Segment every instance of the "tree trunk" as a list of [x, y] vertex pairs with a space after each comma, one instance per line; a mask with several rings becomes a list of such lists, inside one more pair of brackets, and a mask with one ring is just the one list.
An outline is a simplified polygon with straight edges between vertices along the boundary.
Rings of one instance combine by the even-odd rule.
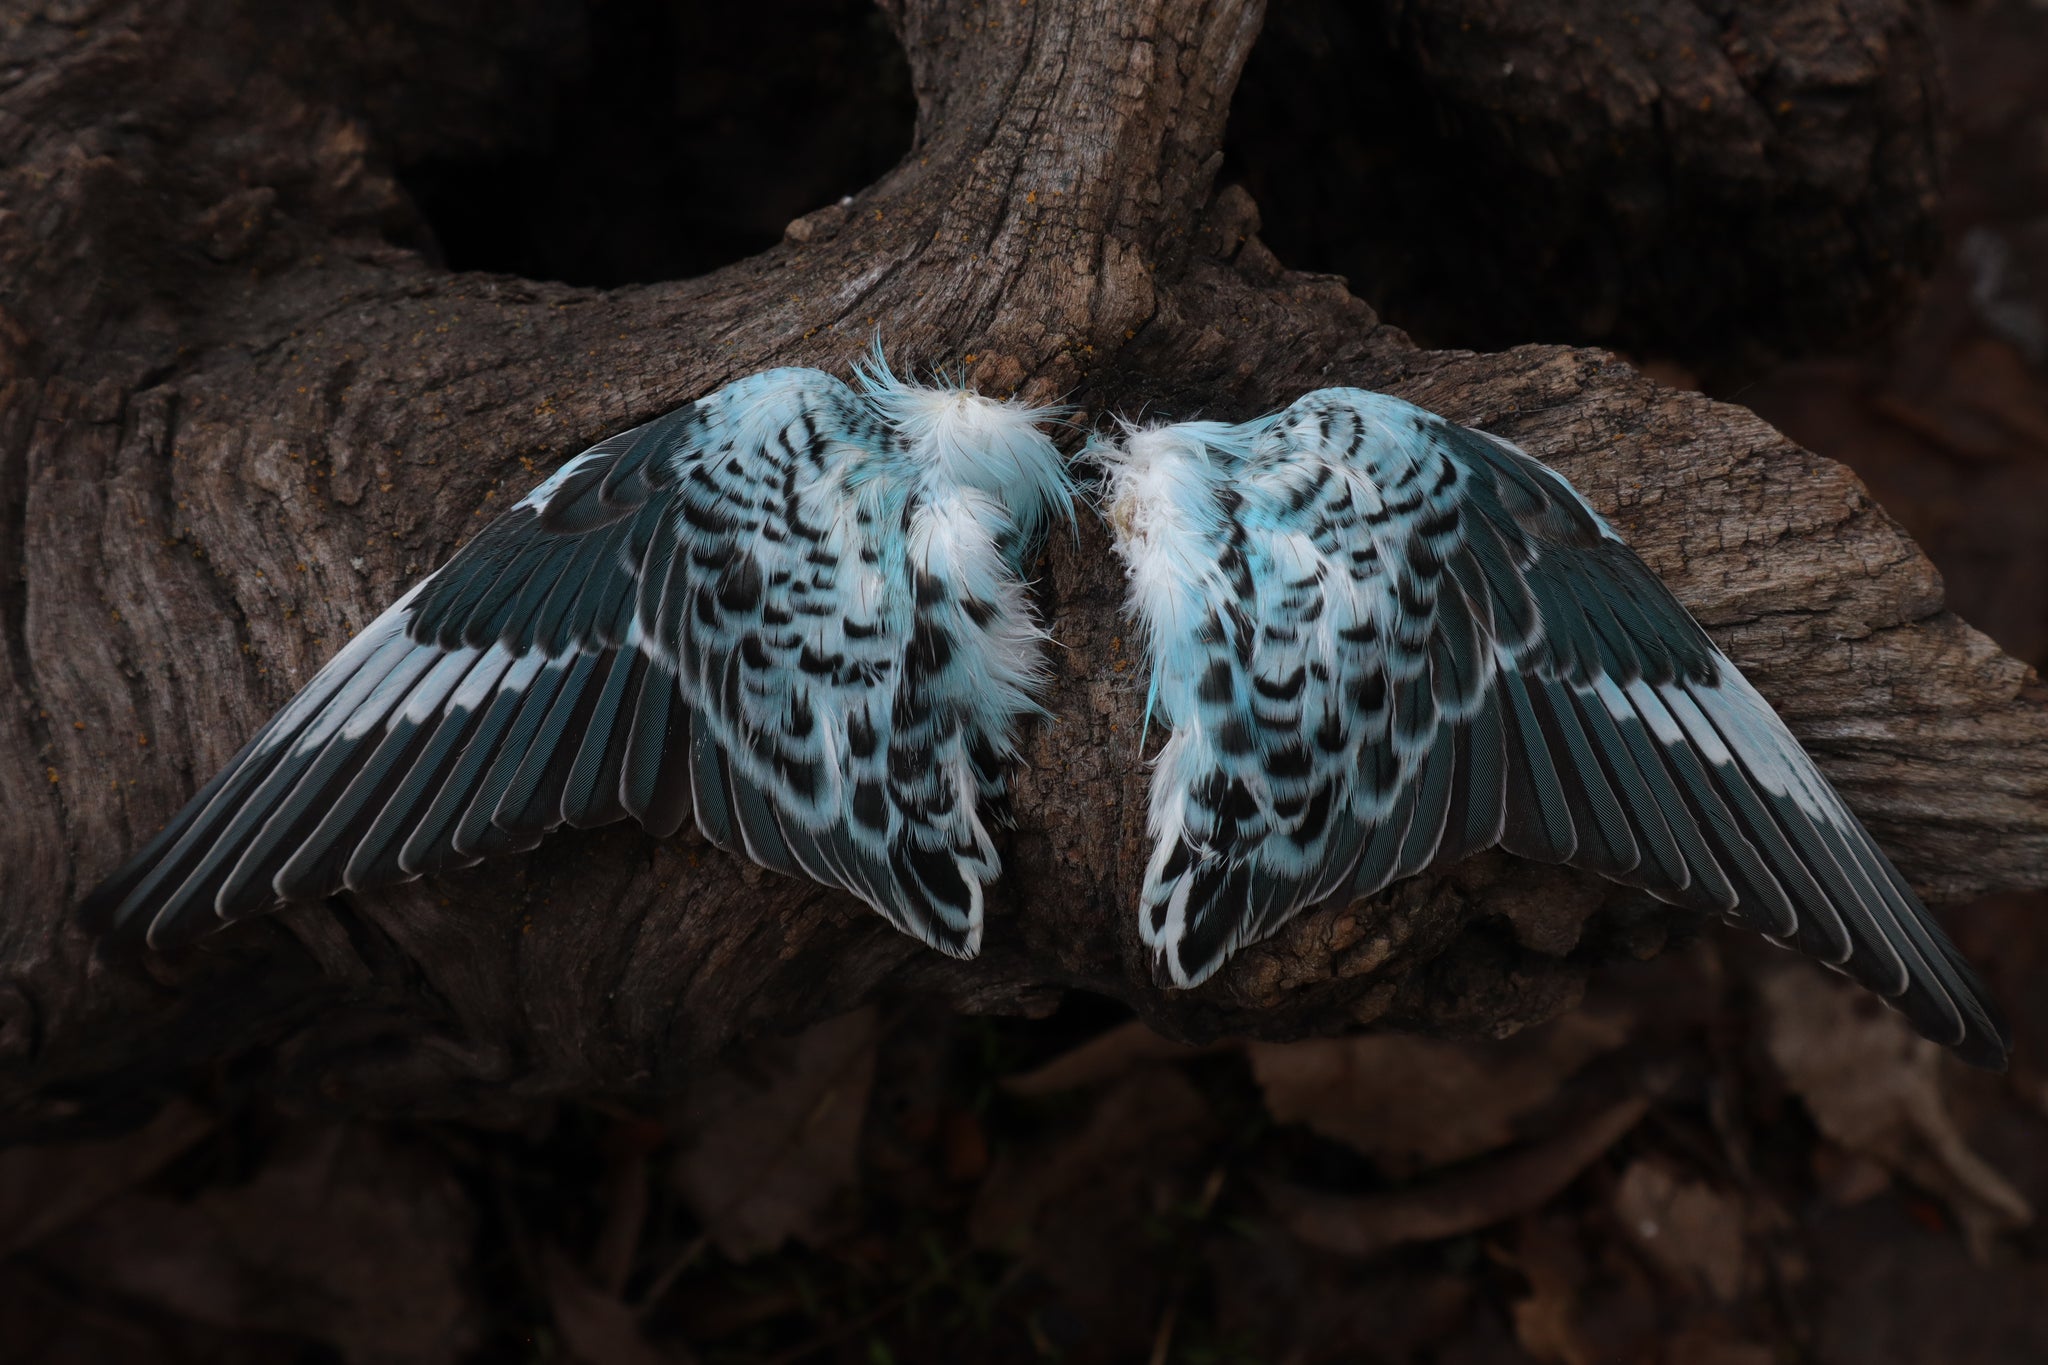
[[[1218, 179], [1231, 96], [1261, 29], [1262, 5], [1196, 0], [884, 0], [917, 96], [915, 144], [875, 185], [793, 221], [782, 244], [702, 277], [608, 291], [438, 268], [395, 165], [531, 137], [535, 89], [576, 52], [577, 4], [303, 4], [287, 17], [247, 0], [53, 1], [0, 35], [0, 601], [9, 693], [0, 728], [0, 1094], [13, 1136], [124, 1122], [217, 1058], [291, 1099], [444, 1115], [507, 1116], [545, 1096], [659, 1091], [740, 1035], [787, 1031], [885, 992], [932, 992], [967, 1010], [1039, 1012], [1076, 987], [1119, 998], [1168, 1035], [1297, 1037], [1379, 1023], [1448, 1034], [1501, 1034], [1567, 1008], [1595, 963], [1654, 952], [1689, 920], [1594, 878], [1489, 855], [1336, 913], [1307, 916], [1193, 993], [1155, 991], [1134, 929], [1146, 845], [1141, 665], [1104, 533], [1091, 519], [1048, 550], [1038, 591], [1058, 642], [1052, 721], [1031, 734], [982, 958], [959, 964], [922, 950], [848, 897], [764, 873], [685, 835], [658, 844], [628, 826], [554, 837], [532, 854], [235, 928], [180, 956], [101, 962], [69, 914], [75, 899], [152, 833], [357, 628], [569, 453], [752, 371], [795, 363], [841, 372], [878, 330], [898, 364], [959, 367], [981, 390], [1078, 404], [1083, 425], [1120, 412], [1241, 418], [1331, 383], [1384, 389], [1516, 441], [1561, 470], [1628, 536], [1789, 722], [1923, 895], [1942, 901], [2048, 880], [2048, 714], [2035, 676], [1945, 610], [1935, 571], [1846, 471], [1797, 448], [1745, 411], [1658, 386], [1606, 353], [1539, 345], [1484, 355], [1419, 350], [1334, 277], [1289, 272], [1263, 243], [1253, 196]], [[1597, 6], [1560, 30], [1459, 29], [1445, 0], [1393, 6], [1410, 80], [1491, 103], [1488, 127], [1571, 126], [1585, 144], [1684, 176], [1716, 144], [1749, 198], [1781, 191], [1814, 208], [1800, 272], [1723, 251], [1663, 294], [1676, 262], [1646, 241], [1610, 274], [1622, 308], [1716, 292], [1724, 316], [1778, 318], [1789, 274], [1854, 326], [1903, 286], [1859, 267], [1866, 253], [1928, 232], [1933, 66], [1919, 4], [1650, 6], [1658, 28], [1718, 44], [1725, 96], [1862, 110], [1862, 118], [1726, 114], [1637, 59], [1645, 41]], [[1500, 256], [1474, 272], [1511, 294], [1497, 260], [1535, 260], [1570, 217], [1502, 201], [1489, 229], [1445, 231]], [[1610, 158], [1531, 155], [1511, 189], [1599, 201]], [[1430, 233], [1398, 211], [1402, 180], [1359, 182], [1345, 182], [1374, 231]], [[1474, 72], [1533, 64], [1577, 78], [1480, 84]], [[1233, 144], [1241, 159], [1285, 139], [1268, 123]], [[1813, 174], [1863, 158], [1885, 177]]]

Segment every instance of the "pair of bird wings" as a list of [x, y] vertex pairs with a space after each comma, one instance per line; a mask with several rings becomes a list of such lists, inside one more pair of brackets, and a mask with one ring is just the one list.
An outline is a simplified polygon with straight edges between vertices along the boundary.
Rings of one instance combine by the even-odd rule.
[[[875, 357], [854, 388], [816, 370], [767, 371], [596, 446], [568, 463], [358, 635], [137, 855], [88, 897], [81, 912], [101, 932], [163, 947], [273, 905], [408, 879], [534, 845], [550, 829], [631, 819], [665, 837], [690, 818], [719, 847], [858, 896], [900, 929], [959, 957], [979, 950], [984, 886], [999, 872], [982, 809], [1002, 791], [1018, 725], [1040, 709], [1043, 635], [1029, 604], [1024, 565], [1041, 531], [1073, 501], [1064, 461], [1038, 428], [1048, 412], [898, 382]], [[1982, 1065], [2002, 1063], [2007, 1043], [1979, 982], [1776, 717], [1657, 580], [1559, 476], [1510, 446], [1379, 394], [1324, 389], [1269, 419], [1156, 427], [1101, 448], [1110, 513], [1152, 654], [1152, 706], [1172, 727], [1152, 785], [1153, 854], [1141, 895], [1140, 931], [1165, 985], [1192, 986], [1308, 906], [1350, 899], [1488, 846], [1587, 869], [1752, 928], [1838, 966], [1900, 1007], [1921, 1031]]]

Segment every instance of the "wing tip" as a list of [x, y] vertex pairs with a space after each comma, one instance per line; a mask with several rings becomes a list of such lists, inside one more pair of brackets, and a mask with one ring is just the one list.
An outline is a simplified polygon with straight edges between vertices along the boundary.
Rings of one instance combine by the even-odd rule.
[[1879, 994], [1888, 1006], [1900, 1013], [1919, 1035], [1942, 1047], [1970, 1066], [1993, 1072], [2004, 1072], [2009, 1062], [2013, 1042], [2009, 1025], [1973, 973], [1964, 972], [1962, 983], [1943, 983], [1916, 977], [1896, 995]]
[[980, 953], [982, 945], [981, 926], [978, 922], [956, 937], [947, 935], [917, 933], [913, 935], [929, 947], [955, 960], [967, 961], [976, 959]]
[[116, 937], [124, 919], [119, 913], [129, 896], [136, 878], [130, 874], [131, 864], [100, 882], [76, 902], [73, 915], [81, 928], [98, 939]]
[[1967, 1031], [1962, 1041], [1949, 1045], [1950, 1050], [1962, 1061], [1973, 1067], [1995, 1073], [2004, 1073], [2008, 1068], [2011, 1051], [2011, 1041], [2001, 1019], [1991, 1018], [1983, 1021], [1989, 1028], [1982, 1030], [1973, 1028]]
[[74, 908], [74, 919], [104, 952], [119, 957], [132, 957], [146, 950], [155, 951], [184, 946], [220, 926], [196, 912], [205, 903], [184, 895], [174, 886], [169, 896], [142, 894], [163, 863], [147, 851], [134, 857], [80, 898]]
[[1161, 990], [1193, 990], [1203, 985], [1217, 973], [1229, 954], [1215, 954], [1191, 968], [1181, 952], [1182, 943], [1177, 940], [1152, 949], [1152, 978], [1154, 986]]
[[[1936, 1037], [1933, 1032], [1922, 1027], [1921, 1032], [1944, 1046], [1967, 1064], [1987, 1071], [2002, 1072], [2007, 1069], [2013, 1045], [2011, 1027], [1984, 981], [1943, 934], [1938, 943], [1951, 980], [1913, 978], [1900, 1003], [1925, 1001], [1945, 1007], [1954, 1037]], [[1919, 1020], [1909, 1011], [1908, 1016], [1917, 1026]]]
[[1149, 909], [1141, 913], [1140, 934], [1152, 951], [1153, 981], [1159, 989], [1192, 990], [1208, 982], [1239, 949], [1259, 936], [1251, 933], [1251, 863], [1210, 854], [1182, 868], [1171, 881], [1147, 892], [1151, 895], [1163, 895], [1164, 919], [1150, 935]]
[[965, 916], [965, 923], [957, 927], [952, 923], [954, 916], [937, 911], [930, 903], [886, 907], [876, 904], [866, 896], [853, 892], [858, 898], [870, 905], [891, 928], [950, 958], [965, 961], [977, 959], [982, 948], [984, 927], [979, 898]]

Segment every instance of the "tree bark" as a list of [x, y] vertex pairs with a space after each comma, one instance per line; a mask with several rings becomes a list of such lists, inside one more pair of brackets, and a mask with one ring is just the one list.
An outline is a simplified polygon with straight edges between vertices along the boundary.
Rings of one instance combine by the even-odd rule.
[[[933, 992], [968, 1010], [1039, 1012], [1072, 988], [1118, 997], [1168, 1035], [1296, 1037], [1378, 1023], [1449, 1034], [1500, 1034], [1567, 1008], [1594, 963], [1654, 952], [1691, 922], [1597, 879], [1489, 855], [1338, 913], [1306, 917], [1193, 993], [1155, 991], [1135, 933], [1134, 898], [1146, 857], [1141, 665], [1104, 533], [1091, 519], [1047, 551], [1039, 593], [1059, 645], [1051, 721], [1031, 735], [982, 958], [959, 964], [922, 950], [847, 897], [761, 872], [684, 835], [660, 844], [627, 827], [554, 837], [531, 855], [237, 927], [180, 957], [104, 962], [69, 917], [74, 900], [154, 831], [357, 628], [569, 453], [749, 372], [788, 363], [843, 371], [878, 329], [897, 362], [960, 367], [981, 390], [1077, 403], [1084, 425], [1116, 412], [1243, 417], [1329, 383], [1381, 388], [1516, 441], [1564, 472], [1664, 576], [1789, 722], [1922, 893], [1941, 901], [2048, 880], [2048, 716], [2038, 679], [1947, 611], [1934, 570], [1845, 470], [1800, 450], [1744, 411], [1657, 386], [1607, 354], [1540, 345], [1488, 355], [1420, 351], [1335, 278], [1288, 272], [1262, 242], [1252, 196], [1216, 180], [1231, 94], [1261, 27], [1262, 6], [1211, 0], [1037, 0], [981, 6], [886, 0], [918, 97], [915, 145], [880, 182], [793, 222], [783, 244], [703, 277], [605, 292], [439, 268], [413, 248], [421, 227], [391, 171], [400, 156], [508, 136], [529, 73], [557, 59], [562, 5], [321, 7], [290, 16], [234, 0], [72, 1], [8, 23], [0, 44], [0, 619], [10, 689], [0, 727], [0, 1104], [10, 1136], [121, 1123], [216, 1060], [294, 1102], [493, 1119], [556, 1095], [659, 1091], [741, 1035], [792, 1029], [885, 992]], [[1754, 26], [1844, 23], [1801, 4]]]

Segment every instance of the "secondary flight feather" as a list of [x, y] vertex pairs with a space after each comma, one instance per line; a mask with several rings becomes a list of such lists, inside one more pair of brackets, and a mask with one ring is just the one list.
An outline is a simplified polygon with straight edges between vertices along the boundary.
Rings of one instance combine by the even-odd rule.
[[660, 838], [691, 820], [718, 847], [858, 895], [901, 929], [950, 954], [972, 956], [981, 943], [983, 888], [999, 870], [980, 807], [1001, 792], [1019, 720], [1037, 710], [1043, 635], [1025, 594], [1024, 557], [1051, 517], [1071, 515], [1065, 463], [1037, 425], [1049, 412], [896, 380], [877, 353], [861, 368], [858, 390], [819, 370], [781, 369], [746, 377], [689, 406], [602, 442], [567, 463], [361, 632], [136, 856], [88, 897], [81, 914], [99, 930], [162, 947], [278, 904], [409, 879], [536, 844], [549, 829], [633, 819]]
[[1141, 894], [1140, 930], [1163, 984], [1192, 986], [1307, 907], [1369, 895], [1396, 880], [1494, 845], [1535, 860], [1586, 868], [1674, 903], [1721, 915], [1833, 965], [1898, 1006], [1922, 1033], [1981, 1065], [2002, 1066], [2009, 1041], [1980, 981], [1771, 709], [1633, 552], [1560, 476], [1511, 445], [1382, 394], [1329, 388], [1245, 425], [1197, 422], [1132, 431], [1106, 450], [1109, 512], [1152, 658], [1150, 709], [1172, 726], [1153, 777], [1150, 820], [1155, 846]]

